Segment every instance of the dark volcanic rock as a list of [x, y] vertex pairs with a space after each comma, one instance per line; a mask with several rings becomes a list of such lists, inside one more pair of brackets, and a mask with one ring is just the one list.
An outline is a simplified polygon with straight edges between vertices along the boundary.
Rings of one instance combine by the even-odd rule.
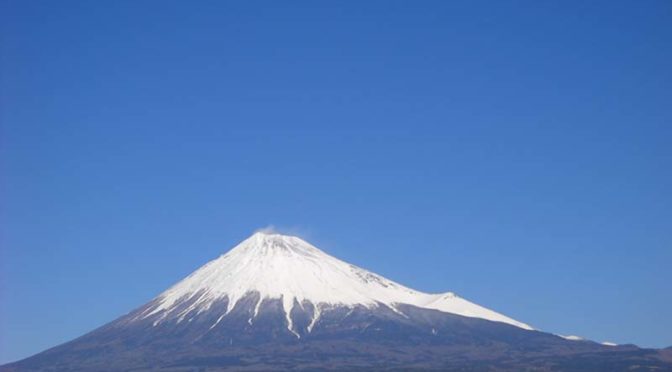
[[77, 339], [24, 360], [0, 367], [1, 371], [183, 371], [323, 369], [354, 370], [385, 369], [390, 370], [521, 371], [659, 371], [672, 370], [672, 364], [657, 351], [628, 346], [610, 347], [591, 342], [570, 341], [547, 333], [526, 330], [503, 323], [459, 316], [412, 306], [402, 306], [396, 311], [383, 305], [372, 309], [364, 307], [334, 307], [322, 310], [322, 316], [309, 333], [308, 328], [314, 310], [311, 303], [295, 304], [292, 313], [295, 334], [289, 330], [280, 300], [263, 300], [257, 316], [253, 317], [259, 294], [252, 293], [239, 301], [228, 315], [218, 319], [226, 307], [226, 299], [214, 306], [213, 311], [186, 314], [182, 320], [157, 323], [160, 313], [144, 319], [137, 319], [140, 314], [152, 307], [151, 303], [113, 322]]

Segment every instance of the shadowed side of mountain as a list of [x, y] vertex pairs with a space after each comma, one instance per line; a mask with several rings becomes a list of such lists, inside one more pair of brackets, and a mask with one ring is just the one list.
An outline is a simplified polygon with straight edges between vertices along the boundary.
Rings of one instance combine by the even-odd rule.
[[[213, 304], [212, 312], [186, 312], [184, 318], [157, 323], [162, 315], [158, 313], [146, 318], [139, 317], [156, 304], [150, 303], [127, 315], [82, 337], [19, 362], [2, 367], [2, 371], [75, 371], [152, 370], [156, 368], [175, 371], [196, 369], [211, 370], [233, 369], [270, 370], [327, 368], [344, 370], [381, 368], [456, 370], [517, 370], [524, 367], [539, 370], [611, 371], [638, 366], [663, 368], [669, 366], [652, 351], [629, 346], [609, 347], [590, 342], [573, 342], [547, 333], [525, 330], [508, 324], [461, 316], [408, 305], [392, 308], [382, 304], [374, 308], [335, 306], [321, 309], [319, 320], [312, 324], [316, 310], [310, 302], [295, 305], [292, 311], [293, 331], [288, 328], [281, 300], [263, 300], [259, 306], [259, 293], [251, 293], [238, 301], [235, 307], [223, 318], [220, 314], [228, 308], [226, 299]], [[188, 302], [181, 306], [189, 308]]]

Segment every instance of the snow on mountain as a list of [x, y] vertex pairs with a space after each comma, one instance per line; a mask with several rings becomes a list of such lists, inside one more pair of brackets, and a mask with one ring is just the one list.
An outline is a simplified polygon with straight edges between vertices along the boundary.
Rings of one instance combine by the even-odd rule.
[[[308, 301], [315, 308], [309, 331], [319, 318], [322, 310], [338, 306], [352, 307], [361, 306], [373, 308], [383, 305], [401, 313], [397, 305], [406, 304], [471, 317], [506, 323], [528, 330], [533, 330], [530, 326], [468, 301], [452, 293], [429, 294], [414, 290], [371, 272], [332, 257], [300, 238], [274, 233], [258, 232], [242, 242], [227, 253], [208, 263], [154, 299], [157, 305], [138, 316], [143, 319], [155, 314], [160, 314], [156, 324], [167, 319], [175, 319], [179, 322], [188, 314], [194, 311], [198, 313], [206, 311], [217, 301], [228, 298], [227, 309], [219, 318], [218, 322], [231, 311], [239, 300], [251, 293], [258, 292], [259, 298], [254, 314], [249, 321], [253, 321], [262, 302], [267, 299], [281, 299], [289, 331], [294, 332], [290, 310], [297, 304], [301, 306]], [[186, 309], [178, 305], [190, 300], [190, 304]]]
[[573, 335], [558, 335], [561, 337], [567, 340], [576, 341], [586, 341], [585, 338], [579, 336]]

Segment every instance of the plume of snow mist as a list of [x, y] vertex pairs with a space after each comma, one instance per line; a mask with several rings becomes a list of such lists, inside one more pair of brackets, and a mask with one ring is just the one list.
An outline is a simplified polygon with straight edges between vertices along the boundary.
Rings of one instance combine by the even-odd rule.
[[254, 233], [274, 234], [281, 234], [281, 232], [273, 225], [269, 225], [255, 230]]
[[255, 230], [254, 233], [273, 234], [277, 234], [291, 236], [300, 237], [306, 239], [311, 236], [306, 229], [296, 227], [288, 228], [280, 228], [274, 225], [267, 225], [267, 226]]

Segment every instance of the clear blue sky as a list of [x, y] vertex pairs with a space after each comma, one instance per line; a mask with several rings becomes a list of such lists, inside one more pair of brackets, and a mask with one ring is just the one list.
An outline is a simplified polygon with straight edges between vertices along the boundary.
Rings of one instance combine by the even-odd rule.
[[331, 2], [13, 1], [1, 0], [1, 134], [0, 363], [22, 358], [80, 335], [135, 308], [258, 229], [271, 224], [304, 237], [336, 256], [423, 291], [451, 291], [546, 331], [659, 348], [672, 345], [672, 9], [671, 1], [419, 2], [401, 1]]

